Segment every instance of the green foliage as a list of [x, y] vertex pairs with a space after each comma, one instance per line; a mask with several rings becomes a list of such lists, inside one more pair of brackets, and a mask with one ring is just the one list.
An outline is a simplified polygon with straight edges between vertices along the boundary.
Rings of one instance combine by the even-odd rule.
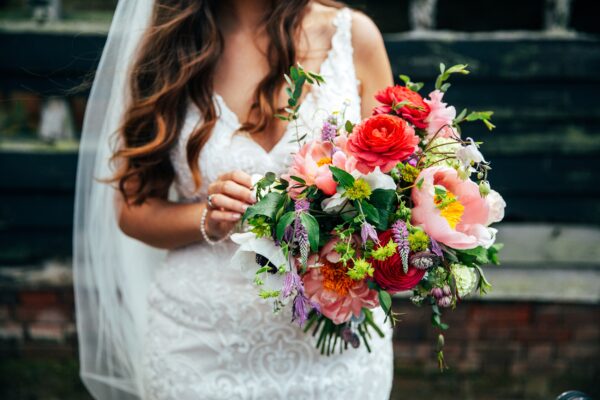
[[374, 269], [370, 263], [362, 258], [358, 258], [360, 259], [355, 260], [353, 266], [348, 269], [347, 274], [350, 278], [357, 281], [365, 279], [368, 276], [372, 276], [374, 272]]
[[351, 188], [354, 184], [355, 180], [353, 176], [347, 172], [339, 168], [330, 165], [329, 168], [332, 173], [334, 180], [342, 187], [346, 189]]
[[387, 259], [396, 253], [398, 245], [391, 238], [388, 243], [375, 249], [371, 252], [371, 256], [376, 260], [383, 261]]
[[284, 236], [285, 230], [295, 219], [295, 215], [296, 216], [294, 211], [290, 211], [286, 213], [279, 219], [279, 220], [276, 227], [276, 236], [278, 240], [282, 240], [283, 236]]
[[306, 213], [300, 213], [300, 220], [304, 227], [306, 228], [311, 249], [313, 252], [317, 252], [319, 247], [319, 238], [320, 230], [319, 225], [315, 217], [310, 214]]
[[398, 197], [395, 191], [390, 189], [375, 189], [371, 194], [369, 201], [369, 203], [373, 205], [378, 212], [379, 219], [379, 223], [374, 226], [381, 231], [388, 229], [391, 216], [396, 208], [398, 203]]
[[416, 83], [411, 81], [410, 77], [406, 75], [400, 74], [399, 77], [404, 83], [407, 88], [415, 92], [419, 92], [424, 85], [424, 84], [425, 83], [421, 82]]
[[276, 220], [275, 219], [276, 214], [285, 200], [286, 195], [281, 193], [275, 192], [269, 192], [256, 203], [248, 208], [244, 214], [242, 220], [242, 222], [251, 218], [258, 215], [267, 217], [272, 220]]
[[417, 252], [426, 250], [429, 245], [429, 238], [427, 234], [423, 231], [419, 229], [416, 229], [412, 232], [410, 232], [408, 238], [410, 250], [413, 252]]
[[[324, 78], [320, 75], [306, 70], [298, 63], [297, 66], [291, 66], [289, 75], [285, 74], [284, 77], [287, 84], [286, 92], [288, 96], [288, 107], [284, 108], [287, 114], [276, 114], [275, 117], [282, 120], [291, 122], [298, 119], [298, 111], [300, 107], [300, 100], [303, 90], [304, 83], [320, 85], [320, 84], [325, 82]], [[298, 142], [303, 138], [297, 138]]]
[[450, 86], [450, 84], [445, 82], [449, 79], [452, 74], [460, 74], [465, 75], [471, 73], [467, 69], [468, 65], [464, 64], [458, 64], [451, 67], [447, 69], [446, 68], [445, 64], [441, 63], [440, 66], [440, 73], [437, 78], [435, 84], [435, 89], [439, 90], [443, 92], [446, 92]]
[[378, 292], [379, 301], [380, 305], [385, 313], [386, 315], [390, 315], [391, 311], [392, 301], [391, 295], [386, 291], [382, 289]]

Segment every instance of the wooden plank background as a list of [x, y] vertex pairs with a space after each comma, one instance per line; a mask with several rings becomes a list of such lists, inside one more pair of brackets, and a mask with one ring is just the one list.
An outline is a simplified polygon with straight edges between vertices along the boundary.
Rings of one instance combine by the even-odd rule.
[[[600, 223], [600, 98], [600, 42], [597, 37], [583, 35], [547, 36], [539, 33], [473, 34], [439, 32], [421, 35], [406, 33], [385, 35], [386, 45], [395, 71], [429, 83], [425, 90], [430, 89], [439, 63], [469, 63], [473, 75], [453, 79], [454, 85], [446, 98], [458, 107], [496, 110], [496, 130], [491, 134], [481, 125], [476, 124], [464, 131], [465, 135], [484, 141], [483, 152], [492, 162], [491, 184], [508, 200], [507, 222], [542, 222], [596, 225]], [[70, 255], [73, 192], [76, 167], [76, 153], [66, 151], [46, 152], [2, 150], [0, 145], [0, 264], [30, 263], [52, 256]], [[40, 34], [21, 32], [0, 32], [0, 54], [10, 56], [0, 58], [0, 95], [19, 90], [42, 95], [70, 95], [66, 90], [80, 83], [94, 69], [105, 39], [103, 35], [78, 35], [66, 33]]]

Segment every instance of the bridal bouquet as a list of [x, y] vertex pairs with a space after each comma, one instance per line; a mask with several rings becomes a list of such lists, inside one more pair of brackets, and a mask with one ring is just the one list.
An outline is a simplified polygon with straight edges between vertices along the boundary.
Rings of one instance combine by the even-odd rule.
[[[467, 65], [457, 65], [447, 68], [442, 64], [434, 89], [426, 99], [418, 93], [423, 84], [411, 82], [409, 77], [401, 75], [404, 86], [387, 87], [374, 95], [381, 104], [373, 110], [373, 115], [357, 124], [344, 120], [344, 112], [334, 112], [324, 120], [319, 138], [308, 140], [298, 131], [299, 148], [288, 171], [279, 177], [269, 172], [255, 184], [258, 201], [242, 216], [249, 230], [231, 237], [240, 247], [234, 258], [244, 271], [251, 274], [262, 298], [271, 301], [275, 312], [291, 306], [292, 319], [317, 337], [316, 346], [326, 355], [362, 344], [370, 351], [369, 339], [373, 333], [384, 336], [371, 311], [379, 307], [393, 323], [396, 319], [392, 307], [392, 294], [410, 291], [413, 304], [431, 306], [433, 325], [442, 331], [448, 328], [441, 320], [441, 309], [457, 306], [463, 298], [476, 289], [483, 295], [490, 287], [481, 268], [486, 263], [498, 263], [499, 244], [494, 244], [496, 231], [490, 225], [503, 219], [505, 203], [501, 196], [490, 188], [487, 178], [490, 167], [479, 150], [479, 142], [461, 138], [461, 124], [479, 119], [490, 131], [495, 126], [489, 121], [493, 112], [460, 112], [442, 101], [450, 85], [447, 81], [452, 74], [468, 74]], [[303, 84], [323, 84], [323, 78], [297, 66], [287, 75], [289, 102], [287, 114], [277, 116], [291, 122], [296, 121]], [[439, 347], [438, 358], [443, 367], [443, 355]]]

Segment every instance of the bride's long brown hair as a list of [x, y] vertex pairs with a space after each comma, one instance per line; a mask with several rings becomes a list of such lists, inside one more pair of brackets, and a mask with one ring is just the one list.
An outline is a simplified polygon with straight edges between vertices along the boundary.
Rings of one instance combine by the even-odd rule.
[[[223, 51], [223, 38], [216, 21], [217, 0], [155, 0], [151, 24], [145, 35], [130, 76], [130, 99], [119, 133], [119, 148], [112, 158], [119, 167], [113, 179], [127, 201], [134, 204], [140, 204], [150, 197], [165, 196], [174, 177], [174, 171], [169, 158], [169, 152], [176, 142], [184, 120], [189, 98], [201, 112], [203, 122], [191, 135], [186, 147], [187, 159], [196, 187], [201, 185], [198, 157], [216, 123], [218, 115], [213, 100], [213, 80], [217, 63]], [[263, 131], [272, 120], [276, 110], [276, 96], [283, 83], [283, 75], [296, 61], [295, 39], [310, 0], [273, 0], [271, 9], [266, 16], [264, 24], [270, 39], [267, 55], [270, 71], [260, 82], [255, 92], [251, 112], [256, 115], [255, 122], [245, 122], [243, 128], [251, 133]], [[318, 1], [323, 4], [339, 7], [339, 3], [332, 1]]]

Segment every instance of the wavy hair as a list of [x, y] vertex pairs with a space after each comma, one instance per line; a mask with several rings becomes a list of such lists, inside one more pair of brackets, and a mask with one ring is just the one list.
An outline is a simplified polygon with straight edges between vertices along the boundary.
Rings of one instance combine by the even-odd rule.
[[[118, 135], [119, 147], [112, 157], [118, 168], [112, 180], [127, 201], [134, 204], [142, 204], [147, 198], [165, 196], [174, 177], [174, 171], [169, 158], [169, 152], [176, 143], [184, 121], [188, 100], [193, 101], [200, 111], [203, 123], [194, 130], [187, 143], [186, 156], [197, 189], [201, 183], [198, 159], [202, 148], [209, 138], [218, 118], [217, 111], [213, 99], [213, 83], [215, 68], [223, 50], [224, 40], [216, 20], [217, 0], [156, 0], [150, 26], [145, 34], [137, 57], [132, 68], [129, 82], [130, 98]], [[264, 25], [269, 38], [269, 44], [266, 55], [269, 65], [269, 72], [259, 83], [254, 94], [250, 113], [256, 116], [255, 122], [244, 121], [242, 128], [252, 134], [265, 130], [276, 112], [276, 97], [284, 82], [283, 76], [297, 60], [295, 40], [310, 0], [272, 0], [270, 11], [265, 15]], [[339, 8], [340, 4], [333, 1], [317, 1], [321, 3]]]

